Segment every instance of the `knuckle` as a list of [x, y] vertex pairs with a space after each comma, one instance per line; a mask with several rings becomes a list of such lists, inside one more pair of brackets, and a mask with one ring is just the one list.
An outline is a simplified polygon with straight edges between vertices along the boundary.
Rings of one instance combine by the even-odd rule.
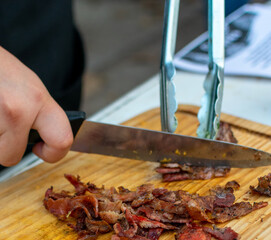
[[38, 88], [33, 88], [32, 94], [33, 100], [35, 103], [39, 103], [43, 101], [44, 97], [44, 91], [42, 89]]
[[13, 99], [9, 101], [3, 96], [0, 99], [0, 105], [1, 111], [3, 115], [1, 116], [5, 116], [7, 120], [15, 123], [19, 121], [21, 116], [22, 116], [22, 110], [20, 107], [21, 104], [18, 104], [18, 103], [16, 99], [15, 100]]

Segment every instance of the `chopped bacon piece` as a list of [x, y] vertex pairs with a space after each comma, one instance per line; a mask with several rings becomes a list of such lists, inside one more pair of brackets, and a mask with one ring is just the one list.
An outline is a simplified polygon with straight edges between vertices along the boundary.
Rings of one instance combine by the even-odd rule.
[[185, 207], [181, 202], [177, 202], [173, 203], [164, 201], [156, 198], [157, 199], [154, 199], [147, 205], [153, 208], [155, 210], [163, 211], [168, 213], [172, 213], [180, 215], [186, 215], [186, 211]]
[[192, 180], [202, 180], [209, 179], [217, 177], [223, 177], [227, 175], [229, 173], [230, 169], [229, 167], [214, 167], [216, 168], [210, 167], [190, 167], [194, 170], [191, 172], [187, 172], [183, 171], [178, 173], [171, 173], [163, 174], [163, 181], [166, 182], [179, 181], [191, 179]]
[[178, 215], [166, 213], [162, 211], [158, 211], [151, 208], [147, 206], [142, 206], [136, 211], [140, 214], [144, 213], [146, 216], [148, 218], [152, 220], [159, 221], [165, 223], [187, 223], [191, 221], [191, 219], [187, 218], [183, 218], [178, 216]]
[[220, 123], [219, 130], [217, 134], [216, 140], [224, 141], [226, 142], [237, 143], [237, 139], [234, 137], [233, 133], [229, 124], [221, 121]]
[[253, 192], [251, 193], [265, 195], [271, 197], [271, 173], [268, 174], [268, 175], [258, 178], [258, 187], [250, 186], [250, 190]]
[[113, 202], [107, 199], [102, 199], [104, 200], [99, 201], [98, 205], [99, 211], [112, 211], [120, 213], [121, 211], [122, 201], [117, 201]]
[[235, 200], [235, 197], [233, 193], [233, 189], [230, 187], [227, 187], [227, 184], [230, 185], [227, 183], [225, 187], [226, 188], [222, 188], [221, 186], [214, 187], [216, 188], [210, 190], [211, 194], [211, 195], [215, 195], [214, 204], [215, 207], [228, 207], [232, 206]]
[[95, 240], [99, 237], [98, 236], [97, 234], [91, 234], [87, 231], [83, 230], [83, 231], [78, 232], [78, 236], [77, 240]]
[[220, 193], [222, 194], [218, 194], [215, 196], [214, 205], [216, 207], [229, 207], [233, 205], [231, 204], [233, 204], [235, 200], [235, 196], [231, 193]]
[[48, 189], [47, 190], [45, 194], [45, 199], [47, 199], [51, 198], [55, 200], [62, 198], [72, 198], [71, 194], [70, 196], [69, 193], [66, 191], [61, 191], [60, 193], [56, 193], [53, 191], [53, 187], [52, 187]]
[[158, 240], [162, 233], [164, 229], [162, 228], [151, 228], [148, 233], [147, 239], [152, 240]]
[[176, 192], [172, 191], [167, 191], [169, 192], [165, 193], [161, 196], [158, 198], [164, 201], [173, 203], [176, 202], [177, 199]]
[[99, 212], [99, 214], [100, 218], [110, 224], [114, 224], [118, 222], [122, 217], [123, 219], [123, 214], [118, 213], [113, 211], [103, 211]]
[[136, 192], [129, 192], [125, 193], [113, 194], [113, 201], [121, 200], [123, 202], [130, 202], [136, 199], [137, 197]]
[[204, 231], [202, 227], [194, 226], [185, 226], [181, 231], [180, 233], [176, 235], [176, 240], [211, 240], [211, 235], [208, 233]]
[[201, 203], [203, 203], [197, 199], [194, 199], [188, 196], [184, 196], [185, 205], [188, 212], [191, 218], [199, 221], [203, 221], [212, 222], [212, 221], [207, 214], [206, 209]]
[[155, 188], [152, 192], [152, 193], [155, 197], [159, 197], [164, 195], [169, 191], [167, 189], [161, 188]]
[[234, 181], [230, 181], [226, 183], [225, 188], [225, 189], [232, 188], [234, 190], [238, 190], [240, 187], [239, 183], [237, 181], [233, 180]]
[[149, 239], [142, 236], [136, 235], [134, 237], [130, 238], [124, 237], [120, 237], [116, 235], [113, 235], [111, 238], [111, 240], [147, 240]]
[[[151, 198], [151, 195], [150, 195], [154, 188], [155, 187], [151, 184], [145, 184], [140, 186], [139, 186], [136, 191], [130, 191], [122, 187], [119, 187], [119, 193], [117, 194], [113, 194], [113, 200], [115, 201], [120, 200], [124, 202], [131, 202], [135, 200], [137, 200], [139, 201], [137, 204], [136, 202], [134, 203], [135, 205], [139, 204], [140, 207], [140, 202], [139, 198], [140, 198], [140, 196], [143, 201], [148, 199], [149, 198], [147, 197]], [[150, 196], [146, 197], [144, 196], [148, 195]]]
[[147, 194], [140, 196], [136, 199], [134, 200], [133, 201], [131, 204], [132, 207], [140, 207], [142, 205], [146, 204], [150, 202], [154, 199], [154, 195], [153, 197], [152, 193], [147, 193]]
[[87, 191], [88, 187], [88, 186], [80, 181], [80, 177], [78, 176], [76, 177], [70, 174], [66, 174], [64, 175], [67, 180], [75, 187], [76, 192], [78, 195], [82, 195]]
[[47, 210], [60, 219], [64, 220], [65, 219], [69, 217], [70, 215], [74, 216], [74, 211], [80, 209], [82, 209], [89, 218], [91, 218], [91, 213], [93, 209], [94, 213], [94, 217], [98, 217], [98, 202], [96, 198], [94, 196], [90, 195], [81, 195], [83, 196], [79, 196], [72, 198], [62, 198], [55, 200], [51, 198], [44, 199], [44, 205]]
[[[103, 186], [99, 188], [93, 184], [80, 182], [80, 178], [67, 174], [65, 176], [75, 188], [75, 195], [65, 191], [58, 193], [54, 192], [52, 187], [46, 191], [44, 199], [44, 205], [47, 210], [61, 220], [65, 220], [67, 223], [78, 235], [79, 240], [97, 239], [98, 235], [109, 232], [113, 229], [115, 233], [112, 237], [113, 240], [158, 240], [163, 231], [173, 230], [178, 232], [177, 239], [183, 240], [187, 239], [192, 240], [205, 239], [210, 240], [212, 236], [219, 240], [232, 240], [238, 238], [238, 234], [229, 228], [219, 229], [215, 227], [213, 229], [193, 224], [196, 222], [222, 223], [245, 215], [260, 208], [267, 206], [267, 202], [260, 202], [253, 205], [248, 202], [235, 203], [234, 190], [240, 185], [234, 181], [227, 183], [225, 187], [216, 186], [210, 190], [210, 195], [204, 196], [200, 196], [197, 194], [191, 194], [183, 190], [173, 191], [162, 188], [156, 188], [151, 184], [145, 184], [138, 187], [135, 191], [131, 191], [123, 187], [119, 187], [118, 191], [113, 187], [107, 189]], [[185, 168], [189, 172], [194, 167], [182, 167], [183, 172]]]
[[221, 223], [229, 221], [233, 219], [238, 218], [247, 214], [253, 211], [267, 206], [269, 204], [266, 202], [253, 203], [255, 204], [253, 205], [248, 202], [239, 202], [241, 203], [236, 203], [234, 204], [230, 207], [223, 207], [215, 208], [213, 213], [211, 214], [213, 215], [212, 218], [213, 218], [215, 222]]
[[171, 225], [166, 225], [157, 221], [154, 221], [144, 217], [135, 215], [132, 215], [133, 220], [142, 228], [161, 228], [169, 230], [171, 229], [175, 229], [177, 228]]
[[233, 230], [229, 227], [223, 228], [218, 228], [214, 226], [214, 228], [203, 227], [203, 230], [208, 233], [213, 237], [219, 240], [237, 240], [239, 239], [239, 235]]
[[105, 221], [104, 220], [100, 221], [92, 220], [88, 218], [86, 218], [85, 221], [85, 225], [88, 231], [94, 233], [106, 233], [112, 231], [112, 227]]
[[125, 215], [126, 219], [122, 219], [125, 220], [120, 223], [121, 222], [119, 222], [114, 225], [114, 229], [117, 235], [117, 236], [122, 237], [132, 238], [133, 237], [136, 235], [138, 228], [138, 227], [134, 219], [132, 214], [131, 213], [127, 208], [125, 211]]

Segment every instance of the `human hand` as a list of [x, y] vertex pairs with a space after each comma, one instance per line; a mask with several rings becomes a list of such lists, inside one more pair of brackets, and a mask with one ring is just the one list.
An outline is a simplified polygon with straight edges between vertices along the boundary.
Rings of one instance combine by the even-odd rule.
[[23, 155], [26, 148], [30, 129], [36, 129], [44, 142], [40, 142], [33, 147], [33, 153], [45, 161], [50, 162], [56, 162], [66, 155], [73, 141], [73, 136], [70, 124], [65, 113], [59, 105], [53, 99], [37, 75], [11, 54], [0, 46], [0, 135], [0, 164], [6, 166], [12, 166], [19, 162]]

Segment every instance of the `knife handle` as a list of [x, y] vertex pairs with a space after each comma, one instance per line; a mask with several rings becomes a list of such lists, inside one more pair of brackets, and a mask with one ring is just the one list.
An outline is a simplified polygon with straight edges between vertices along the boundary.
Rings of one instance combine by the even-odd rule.
[[[85, 112], [81, 111], [65, 111], [70, 122], [74, 138], [77, 133], [82, 123], [86, 118], [86, 116]], [[33, 145], [39, 142], [43, 142], [43, 141], [39, 134], [37, 130], [31, 129], [29, 135], [28, 141], [28, 145]]]

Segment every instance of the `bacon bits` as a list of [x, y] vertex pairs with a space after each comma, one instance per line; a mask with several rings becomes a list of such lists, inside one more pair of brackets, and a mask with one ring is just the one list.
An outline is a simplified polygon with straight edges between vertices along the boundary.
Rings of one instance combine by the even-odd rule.
[[[201, 180], [210, 179], [218, 177], [223, 177], [227, 176], [230, 171], [230, 167], [197, 167], [193, 166], [183, 165], [177, 163], [173, 165], [173, 164], [171, 163], [167, 163], [165, 164], [161, 164], [160, 167], [156, 168], [156, 172], [161, 173], [164, 182], [180, 181], [187, 180]], [[175, 167], [171, 167], [172, 165]]]
[[268, 174], [268, 175], [258, 178], [258, 185], [257, 187], [251, 186], [250, 187], [251, 192], [255, 194], [258, 194], [267, 196], [271, 197], [271, 173]]
[[204, 226], [205, 223], [222, 223], [245, 215], [260, 208], [267, 206], [267, 203], [263, 202], [251, 204], [247, 202], [234, 203], [235, 200], [233, 187], [238, 183], [229, 183], [224, 187], [218, 186], [210, 190], [210, 194], [206, 196], [200, 196], [197, 194], [191, 194], [182, 190], [173, 191], [163, 188], [156, 188], [151, 184], [145, 184], [132, 191], [123, 187], [119, 187], [117, 191], [114, 187], [107, 189], [104, 187], [99, 188], [93, 184], [81, 182], [79, 177], [66, 174], [65, 177], [75, 187], [75, 193], [73, 194], [63, 191], [59, 193], [54, 192], [52, 187], [47, 190], [43, 202], [46, 209], [60, 220], [67, 222], [67, 225], [75, 231], [78, 235], [78, 240], [95, 239], [101, 234], [115, 231], [112, 240], [124, 240], [128, 239], [139, 240], [157, 240], [163, 232], [170, 231], [176, 232], [176, 240], [194, 240], [192, 239], [208, 240], [212, 237], [221, 240], [231, 240], [238, 239], [238, 234], [229, 228], [219, 229], [215, 227], [211, 228]]

